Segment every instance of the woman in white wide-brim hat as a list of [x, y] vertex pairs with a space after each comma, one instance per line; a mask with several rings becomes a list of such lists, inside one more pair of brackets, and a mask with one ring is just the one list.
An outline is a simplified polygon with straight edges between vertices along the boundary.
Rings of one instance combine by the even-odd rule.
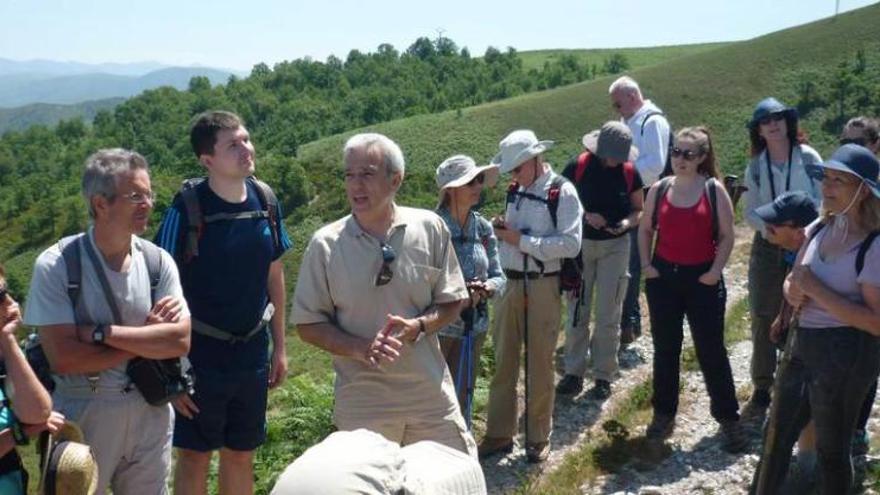
[[469, 423], [471, 397], [478, 368], [480, 351], [489, 325], [487, 301], [504, 286], [506, 280], [498, 257], [498, 242], [490, 223], [474, 209], [479, 205], [484, 187], [492, 187], [497, 182], [499, 170], [497, 165], [478, 166], [470, 156], [455, 155], [442, 162], [436, 170], [436, 180], [440, 191], [437, 212], [444, 220], [451, 233], [454, 248], [471, 296], [471, 303], [457, 320], [440, 331], [441, 348], [453, 379], [463, 414]]

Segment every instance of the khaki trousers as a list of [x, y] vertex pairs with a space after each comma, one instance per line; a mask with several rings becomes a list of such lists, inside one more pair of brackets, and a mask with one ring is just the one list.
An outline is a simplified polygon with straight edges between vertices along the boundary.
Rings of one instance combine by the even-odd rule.
[[[552, 428], [552, 418], [555, 394], [554, 381], [554, 358], [561, 317], [561, 301], [558, 276], [551, 276], [528, 280], [529, 290], [528, 354], [529, 366], [526, 375], [529, 380], [528, 424], [529, 437], [525, 441], [530, 444], [548, 441]], [[496, 364], [496, 370], [490, 387], [486, 436], [490, 437], [511, 438], [516, 434], [518, 413], [516, 388], [520, 367], [520, 352], [523, 347], [524, 317], [523, 293], [524, 281], [509, 279], [499, 304], [496, 324], [492, 327]]]

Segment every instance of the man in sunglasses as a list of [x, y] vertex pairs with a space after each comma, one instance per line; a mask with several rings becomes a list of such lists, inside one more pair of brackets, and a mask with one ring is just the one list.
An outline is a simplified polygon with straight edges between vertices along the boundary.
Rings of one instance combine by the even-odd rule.
[[[670, 126], [662, 110], [650, 100], [644, 99], [637, 82], [628, 76], [623, 76], [614, 81], [609, 89], [612, 106], [630, 129], [632, 136], [632, 144], [638, 151], [638, 157], [634, 162], [639, 175], [642, 179], [645, 192], [660, 177], [667, 165], [669, 147], [672, 143]], [[629, 273], [630, 279], [623, 305], [620, 323], [620, 343], [626, 345], [641, 336], [641, 317], [639, 300], [641, 269], [637, 243], [637, 228], [632, 228], [629, 233], [630, 241]]]
[[332, 354], [336, 376], [334, 423], [341, 430], [368, 429], [404, 446], [427, 439], [475, 456], [477, 447], [466, 426], [457, 402], [455, 390], [435, 333], [455, 319], [469, 296], [444, 220], [433, 212], [396, 205], [395, 198], [404, 178], [404, 158], [399, 146], [384, 135], [370, 133], [354, 135], [346, 142], [343, 153], [345, 190], [352, 214], [320, 228], [312, 237], [303, 257], [293, 301], [292, 319], [303, 340]]
[[[98, 494], [103, 494], [109, 485], [118, 495], [167, 494], [166, 479], [171, 465], [171, 431], [173, 415], [171, 405], [150, 406], [127, 374], [127, 365], [135, 356], [151, 359], [175, 358], [187, 354], [190, 344], [190, 318], [174, 261], [167, 253], [138, 236], [145, 231], [154, 202], [147, 162], [141, 154], [121, 149], [99, 150], [87, 159], [82, 185], [93, 225], [86, 233], [65, 239], [44, 251], [36, 260], [24, 320], [27, 325], [36, 326], [55, 379], [54, 403], [57, 410], [80, 426], [97, 460], [99, 475]], [[150, 266], [158, 265], [157, 281]], [[78, 253], [75, 259], [68, 253]]]

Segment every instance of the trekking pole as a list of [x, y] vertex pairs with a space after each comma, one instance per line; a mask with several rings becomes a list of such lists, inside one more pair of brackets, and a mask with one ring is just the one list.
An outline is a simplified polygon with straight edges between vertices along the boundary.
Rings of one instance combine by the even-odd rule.
[[464, 324], [464, 333], [462, 337], [462, 345], [461, 354], [459, 359], [458, 376], [456, 382], [458, 394], [464, 391], [464, 402], [463, 407], [467, 428], [471, 431], [472, 423], [472, 403], [473, 387], [472, 383], [473, 371], [473, 331], [475, 315], [475, 308], [467, 308], [462, 313]]
[[529, 425], [528, 421], [529, 407], [529, 347], [528, 343], [529, 335], [529, 320], [528, 297], [529, 290], [528, 265], [528, 255], [523, 252], [523, 299], [524, 327], [523, 337], [524, 347], [524, 400], [525, 404], [524, 421], [524, 426], [525, 442], [527, 445], [529, 438]]

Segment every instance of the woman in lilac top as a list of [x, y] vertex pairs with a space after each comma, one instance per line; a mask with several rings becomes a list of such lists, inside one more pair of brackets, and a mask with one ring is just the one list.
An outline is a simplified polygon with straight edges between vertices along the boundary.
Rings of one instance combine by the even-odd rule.
[[440, 191], [440, 203], [436, 211], [444, 220], [450, 231], [453, 245], [471, 296], [471, 305], [463, 310], [460, 318], [440, 331], [441, 348], [455, 385], [463, 415], [470, 421], [469, 409], [470, 397], [467, 390], [473, 390], [481, 349], [489, 323], [487, 300], [503, 289], [506, 279], [500, 265], [497, 246], [498, 242], [490, 223], [474, 209], [479, 203], [483, 188], [493, 186], [498, 179], [498, 167], [493, 165], [478, 167], [472, 158], [464, 155], [456, 155], [447, 159], [437, 168], [436, 178]]
[[880, 370], [880, 241], [874, 239], [880, 231], [880, 186], [877, 181], [880, 163], [870, 150], [855, 144], [846, 144], [837, 150], [828, 161], [813, 169], [813, 174], [822, 179], [823, 214], [821, 218], [807, 229], [808, 240], [801, 249], [794, 267], [785, 284], [785, 297], [798, 311], [797, 326], [791, 348], [774, 385], [773, 404], [766, 428], [766, 439], [763, 455], [755, 477], [753, 493], [777, 493], [785, 477], [793, 445], [800, 431], [811, 418], [815, 421], [822, 494], [849, 494], [853, 476], [850, 455], [851, 440], [863, 400]]

